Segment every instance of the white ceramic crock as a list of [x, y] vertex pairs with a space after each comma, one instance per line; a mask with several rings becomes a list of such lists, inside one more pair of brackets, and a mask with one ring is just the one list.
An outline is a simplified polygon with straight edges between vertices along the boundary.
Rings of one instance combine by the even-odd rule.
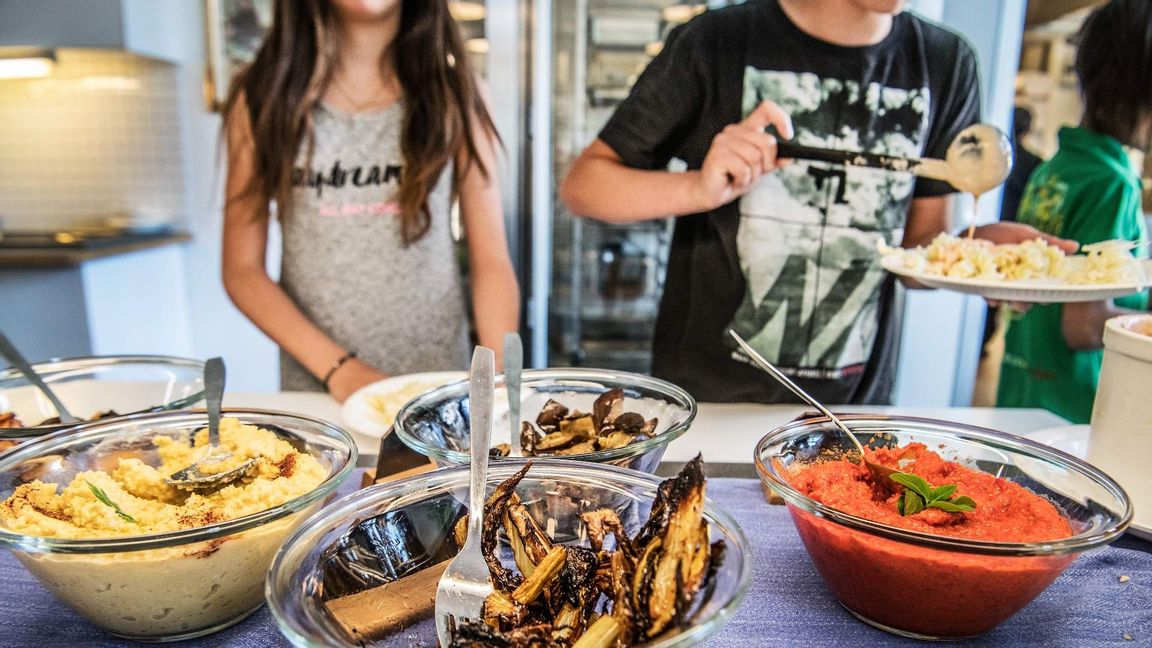
[[1104, 334], [1105, 351], [1092, 418], [1088, 460], [1114, 478], [1127, 492], [1134, 506], [1133, 527], [1152, 528], [1152, 315], [1117, 316], [1107, 322]]

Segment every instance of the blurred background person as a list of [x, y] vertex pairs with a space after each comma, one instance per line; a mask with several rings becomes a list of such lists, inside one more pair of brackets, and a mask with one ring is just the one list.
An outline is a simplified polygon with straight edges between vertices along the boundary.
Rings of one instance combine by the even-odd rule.
[[[1152, 84], [1131, 81], [1152, 79], [1152, 3], [1147, 0], [1114, 0], [1094, 11], [1083, 24], [1075, 64], [1085, 110], [1080, 126], [1060, 129], [1058, 153], [1034, 170], [1019, 207], [1019, 220], [1045, 232], [1087, 244], [1116, 239], [1132, 242], [1135, 255], [1147, 256], [1147, 233], [1143, 216], [1141, 172], [1133, 165], [1125, 146], [1147, 152], [1152, 135]], [[1043, 407], [1075, 423], [1089, 422], [1100, 370], [1105, 320], [1114, 316], [1148, 308], [1147, 292], [1119, 299], [1093, 302], [1035, 306], [1009, 323], [996, 404], [1005, 407]]]
[[[500, 351], [502, 334], [518, 328], [519, 293], [508, 250], [496, 173], [498, 136], [470, 68], [459, 30], [443, 0], [278, 0], [273, 24], [252, 65], [236, 81], [224, 111], [228, 159], [223, 256], [223, 283], [236, 306], [281, 347], [281, 388], [285, 390], [325, 390], [341, 402], [359, 387], [394, 374], [467, 368], [470, 343], [467, 299], [449, 219], [453, 201], [458, 198], [467, 248], [473, 319], [479, 343]], [[272, 202], [284, 238], [279, 284], [264, 270]]]

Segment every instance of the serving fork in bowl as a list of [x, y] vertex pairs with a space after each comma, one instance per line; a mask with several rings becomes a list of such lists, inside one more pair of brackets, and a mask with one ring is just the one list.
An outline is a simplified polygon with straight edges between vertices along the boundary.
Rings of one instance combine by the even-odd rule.
[[495, 364], [494, 351], [485, 347], [476, 347], [471, 366], [469, 391], [470, 403], [470, 479], [467, 536], [463, 547], [449, 565], [439, 580], [435, 602], [435, 615], [437, 635], [441, 646], [450, 646], [452, 630], [457, 622], [480, 619], [486, 597], [493, 592], [488, 566], [482, 552], [481, 541], [486, 488], [493, 413]]

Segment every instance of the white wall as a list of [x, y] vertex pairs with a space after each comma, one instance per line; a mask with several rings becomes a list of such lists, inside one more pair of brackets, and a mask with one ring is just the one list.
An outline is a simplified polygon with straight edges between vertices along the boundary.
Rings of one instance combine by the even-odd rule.
[[[229, 391], [270, 391], [278, 389], [277, 347], [232, 306], [223, 289], [220, 277], [222, 168], [217, 166], [219, 147], [219, 115], [207, 110], [203, 92], [205, 52], [204, 37], [204, 2], [188, 0], [123, 0], [125, 43], [135, 50], [170, 60], [179, 65], [185, 177], [185, 211], [192, 242], [184, 247], [185, 291], [189, 316], [192, 353], [200, 357], [222, 356], [228, 364]], [[270, 263], [278, 266], [278, 258], [270, 258]]]

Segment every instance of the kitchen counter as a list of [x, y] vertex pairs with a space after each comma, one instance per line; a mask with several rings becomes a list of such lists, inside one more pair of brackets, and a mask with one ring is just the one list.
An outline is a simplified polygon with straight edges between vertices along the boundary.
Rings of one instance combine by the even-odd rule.
[[26, 247], [0, 247], [0, 267], [59, 267], [76, 266], [87, 261], [136, 252], [191, 240], [191, 236], [186, 233], [174, 232], [167, 234], [117, 237], [115, 241], [102, 241], [97, 245], [79, 246], [69, 245]]
[[[810, 408], [799, 405], [779, 405], [700, 403], [697, 417], [688, 431], [669, 445], [663, 461], [673, 467], [688, 460], [703, 451], [712, 476], [750, 476], [753, 446], [767, 432], [807, 412]], [[1044, 409], [947, 408], [855, 406], [833, 406], [834, 413], [882, 413], [940, 419], [990, 428], [1021, 435], [1069, 423]], [[309, 415], [343, 425], [342, 406], [329, 396], [318, 392], [290, 392], [272, 393], [238, 392], [225, 395], [224, 407], [245, 407], [280, 410]], [[379, 439], [350, 430], [360, 450], [360, 466], [375, 465]]]

